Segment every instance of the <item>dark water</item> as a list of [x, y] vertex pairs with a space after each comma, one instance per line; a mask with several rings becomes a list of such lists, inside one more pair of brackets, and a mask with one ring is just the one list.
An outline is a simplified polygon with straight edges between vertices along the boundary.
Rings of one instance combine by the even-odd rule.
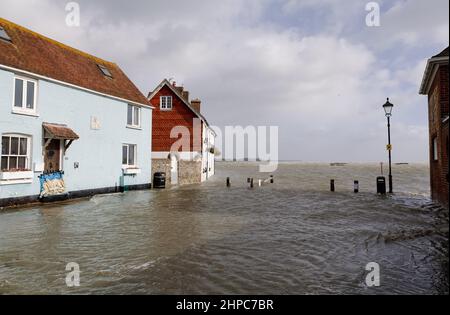
[[[448, 294], [448, 212], [432, 205], [429, 200], [428, 168], [423, 165], [396, 166], [394, 170], [396, 195], [391, 197], [375, 196], [375, 179], [379, 171], [377, 165], [353, 165], [342, 167], [314, 164], [283, 163], [275, 174], [275, 184], [247, 189], [246, 177], [263, 177], [254, 164], [219, 163], [216, 177], [208, 183], [161, 191], [145, 191], [103, 196], [72, 202], [38, 206], [0, 213], [0, 294], [96, 293], [101, 294], [411, 294]], [[365, 284], [365, 265], [375, 261], [381, 266], [381, 287], [368, 289]], [[70, 262], [79, 263], [81, 270], [81, 287], [67, 288], [65, 265]], [[336, 179], [337, 193], [328, 193], [330, 177]], [[360, 181], [360, 194], [353, 194], [353, 178]], [[232, 188], [225, 189], [226, 176], [232, 177]]]

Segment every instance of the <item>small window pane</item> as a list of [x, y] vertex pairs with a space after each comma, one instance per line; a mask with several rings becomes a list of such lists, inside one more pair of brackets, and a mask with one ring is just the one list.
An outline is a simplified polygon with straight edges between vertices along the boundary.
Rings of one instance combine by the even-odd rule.
[[133, 109], [131, 105], [128, 105], [127, 118], [127, 123], [128, 125], [132, 125], [133, 121], [132, 117]]
[[29, 109], [34, 109], [35, 85], [35, 83], [33, 82], [28, 81], [27, 84], [27, 95], [26, 108]]
[[9, 170], [12, 170], [17, 169], [17, 157], [10, 157], [9, 160]]
[[3, 171], [8, 169], [8, 157], [2, 157], [1, 160], [1, 170]]
[[135, 126], [139, 126], [140, 124], [140, 108], [138, 107], [134, 107], [134, 124]]
[[128, 164], [131, 165], [135, 165], [135, 147], [134, 145], [130, 145], [129, 148], [129, 157]]
[[123, 165], [127, 165], [128, 159], [127, 161], [128, 155], [128, 147], [125, 145], [124, 144], [122, 151], [122, 163]]
[[19, 79], [15, 79], [15, 97], [14, 106], [17, 107], [23, 107], [23, 84], [24, 84], [23, 80]]
[[11, 146], [10, 155], [18, 155], [19, 151], [19, 138], [15, 137], [12, 137], [11, 140]]
[[19, 155], [27, 155], [27, 138], [20, 138], [20, 146]]
[[26, 157], [19, 157], [18, 160], [18, 169], [22, 169], [20, 170], [26, 169]]
[[9, 148], [10, 138], [8, 137], [2, 137], [2, 155], [8, 155], [9, 153]]
[[172, 97], [170, 96], [168, 97], [167, 98], [167, 105], [166, 105], [168, 109], [171, 109], [172, 107]]

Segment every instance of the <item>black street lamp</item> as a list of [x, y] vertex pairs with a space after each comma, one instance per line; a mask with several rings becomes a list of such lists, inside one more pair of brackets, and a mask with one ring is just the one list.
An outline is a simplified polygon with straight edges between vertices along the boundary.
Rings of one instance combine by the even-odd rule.
[[394, 106], [391, 102], [390, 104], [389, 97], [386, 102], [383, 106], [387, 119], [388, 133], [388, 142], [387, 149], [389, 153], [389, 193], [393, 194], [393, 190], [392, 169], [392, 154], [391, 156], [392, 150], [391, 140], [390, 127], [390, 119], [392, 115], [392, 111]]

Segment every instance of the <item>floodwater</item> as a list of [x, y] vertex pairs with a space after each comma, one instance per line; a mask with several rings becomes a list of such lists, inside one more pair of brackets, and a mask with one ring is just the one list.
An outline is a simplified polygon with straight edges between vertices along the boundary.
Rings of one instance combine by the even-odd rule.
[[[379, 172], [379, 166], [366, 164], [337, 167], [321, 164], [282, 163], [275, 174], [275, 183], [258, 187], [256, 179], [264, 177], [253, 163], [218, 163], [216, 176], [207, 183], [164, 190], [129, 192], [55, 204], [40, 205], [0, 212], [0, 294], [448, 294], [448, 243], [449, 231], [448, 211], [435, 206], [429, 200], [428, 168], [424, 165], [394, 166], [395, 196], [383, 197], [375, 195], [375, 179]], [[369, 288], [365, 284], [365, 267], [370, 261], [380, 264], [381, 286]], [[80, 286], [73, 288], [66, 287], [66, 265], [69, 261], [78, 263], [81, 271]], [[355, 179], [360, 181], [360, 194], [353, 193], [353, 183]], [[330, 178], [336, 179], [336, 193], [329, 192]], [[255, 189], [248, 189], [247, 177], [255, 177]], [[225, 178], [231, 177], [231, 187], [226, 189]]]

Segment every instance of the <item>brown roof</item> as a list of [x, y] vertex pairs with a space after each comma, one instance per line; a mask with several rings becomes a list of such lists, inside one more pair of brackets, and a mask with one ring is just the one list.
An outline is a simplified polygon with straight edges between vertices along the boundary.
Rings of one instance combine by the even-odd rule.
[[65, 125], [57, 124], [43, 123], [43, 127], [46, 132], [46, 137], [54, 139], [69, 140], [75, 140], [79, 139], [79, 137], [73, 130], [69, 128]]
[[431, 58], [447, 57], [449, 57], [449, 47], [447, 47], [447, 48], [442, 51], [442, 52], [437, 55], [436, 55]]
[[[142, 104], [150, 104], [145, 97], [115, 63], [109, 62], [70, 47], [36, 33], [4, 19], [0, 18], [0, 25], [6, 32], [12, 41], [0, 40], [0, 64], [10, 67], [47, 77], [84, 88], [137, 103]], [[112, 75], [112, 79], [106, 76], [99, 70], [99, 65], [106, 67]]]

